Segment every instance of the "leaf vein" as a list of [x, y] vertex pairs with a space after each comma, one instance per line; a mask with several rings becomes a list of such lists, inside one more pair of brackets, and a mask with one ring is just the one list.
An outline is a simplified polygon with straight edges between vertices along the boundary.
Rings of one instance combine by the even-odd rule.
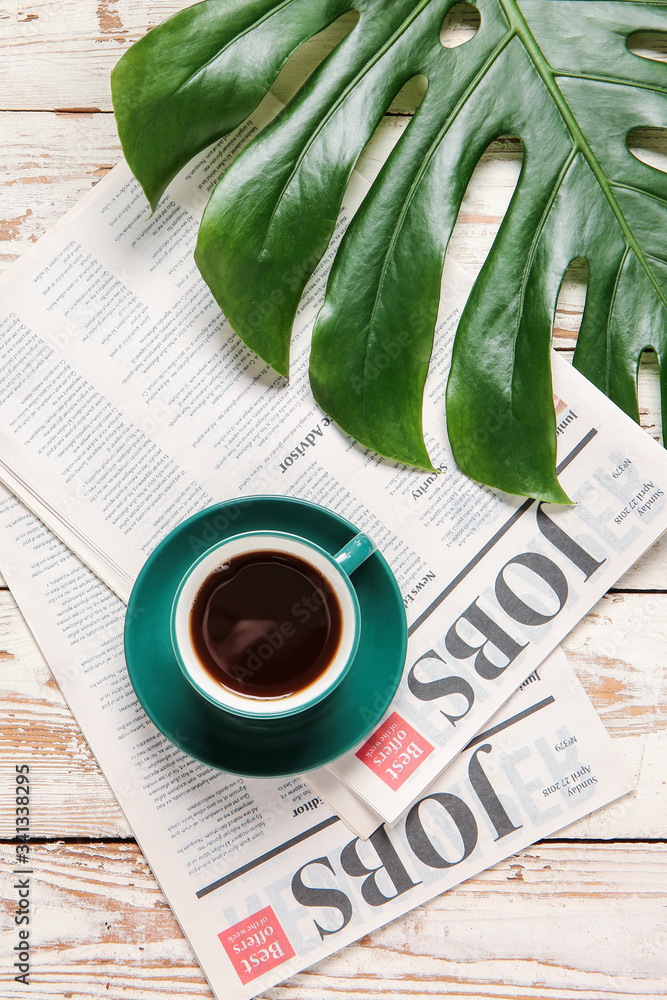
[[631, 87], [634, 90], [644, 90], [659, 94], [667, 95], [667, 87], [656, 87], [643, 83], [624, 78], [619, 78], [608, 76], [569, 72], [564, 70], [552, 69], [555, 80], [556, 79], [564, 78], [586, 80], [592, 82], [608, 83], [614, 85]]

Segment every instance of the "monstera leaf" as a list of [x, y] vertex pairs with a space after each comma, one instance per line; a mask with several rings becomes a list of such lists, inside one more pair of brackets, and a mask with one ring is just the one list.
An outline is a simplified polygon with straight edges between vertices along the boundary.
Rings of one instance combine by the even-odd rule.
[[292, 324], [302, 290], [332, 235], [345, 189], [358, 157], [398, 91], [416, 74], [429, 80], [425, 97], [354, 218], [339, 247], [313, 337], [310, 376], [316, 399], [344, 430], [387, 457], [430, 469], [421, 423], [423, 389], [432, 349], [444, 255], [466, 186], [484, 149], [501, 134], [518, 135], [524, 146], [523, 168], [509, 208], [459, 324], [447, 390], [447, 428], [457, 463], [469, 476], [510, 492], [568, 503], [555, 474], [555, 418], [551, 391], [550, 342], [556, 301], [564, 273], [574, 258], [585, 257], [590, 271], [587, 297], [575, 358], [576, 366], [633, 417], [637, 418], [636, 371], [642, 349], [655, 348], [667, 379], [667, 176], [632, 156], [626, 138], [635, 127], [663, 125], [667, 117], [667, 65], [632, 54], [627, 41], [634, 32], [667, 30], [667, 4], [659, 2], [568, 0], [479, 0], [480, 27], [472, 40], [454, 49], [443, 48], [438, 35], [452, 0], [205, 0], [151, 31], [123, 56], [112, 77], [114, 104], [125, 156], [154, 208], [172, 178], [199, 151], [234, 128], [253, 111], [294, 49], [348, 10], [357, 9], [359, 20], [274, 121], [238, 156], [219, 182], [203, 215], [196, 252], [198, 266], [237, 334], [280, 374], [287, 374]]

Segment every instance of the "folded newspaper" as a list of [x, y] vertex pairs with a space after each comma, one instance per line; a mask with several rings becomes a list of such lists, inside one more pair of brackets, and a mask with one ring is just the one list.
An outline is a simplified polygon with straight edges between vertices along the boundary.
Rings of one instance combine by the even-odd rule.
[[348, 829], [300, 779], [246, 779], [207, 768], [184, 754], [159, 733], [145, 715], [129, 683], [123, 655], [124, 604], [15, 499], [0, 489], [0, 567], [65, 695], [217, 997], [226, 1000], [247, 1000], [421, 903], [631, 790], [632, 783], [614, 746], [560, 649], [544, 662], [393, 830], [379, 825], [365, 842], [351, 835]]

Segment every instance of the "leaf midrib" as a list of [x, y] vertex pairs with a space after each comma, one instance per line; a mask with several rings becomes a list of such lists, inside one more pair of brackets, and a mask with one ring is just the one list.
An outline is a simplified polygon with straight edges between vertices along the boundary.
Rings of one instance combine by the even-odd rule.
[[645, 255], [638, 243], [613, 193], [611, 182], [602, 168], [575, 117], [556, 82], [554, 71], [548, 62], [529, 27], [527, 22], [516, 0], [499, 0], [501, 6], [513, 32], [519, 37], [536, 69], [552, 97], [577, 147], [585, 158], [601, 188], [615, 216], [628, 245], [636, 255], [661, 301], [667, 308], [667, 298], [655, 278], [649, 266]]

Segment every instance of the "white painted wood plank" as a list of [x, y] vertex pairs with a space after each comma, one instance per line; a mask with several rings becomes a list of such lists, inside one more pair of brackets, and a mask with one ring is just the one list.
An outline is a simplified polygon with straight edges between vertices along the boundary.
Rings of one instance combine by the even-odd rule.
[[617, 740], [618, 748], [635, 780], [635, 792], [572, 825], [557, 836], [607, 839], [621, 836], [631, 838], [664, 838], [667, 827], [667, 734], [663, 721], [667, 712], [667, 670], [664, 654], [667, 631], [663, 626], [667, 612], [667, 594], [621, 595], [607, 594], [564, 641], [563, 647], [609, 733]]
[[[385, 1000], [388, 993], [400, 1000], [436, 997], [523, 1000], [624, 1000], [663, 996], [667, 962], [666, 936], [667, 854], [664, 845], [587, 845], [545, 844], [529, 849], [399, 919], [263, 995], [268, 1000], [350, 1000]], [[211, 997], [192, 954], [135, 844], [81, 845], [55, 844], [34, 846], [31, 987], [11, 982], [4, 967], [0, 976], [3, 1000], [29, 994], [35, 1000], [57, 997], [151, 1000], [175, 996]], [[2, 880], [0, 909], [7, 919], [15, 903], [10, 879]], [[5, 956], [10, 953], [16, 934], [8, 919], [2, 936]], [[5, 871], [12, 860], [6, 845], [0, 851]]]
[[[638, 784], [638, 792], [578, 825], [566, 835], [585, 839], [658, 838], [667, 836], [667, 731], [660, 725], [667, 712], [664, 651], [667, 646], [667, 594], [616, 594], [605, 597], [565, 640], [565, 650], [611, 735], [620, 740], [619, 746]], [[34, 798], [33, 831], [36, 837], [128, 837], [130, 830], [9, 593], [0, 593], [0, 711], [4, 720], [0, 731], [0, 837], [13, 836], [12, 772], [16, 763], [29, 763], [33, 777]]]
[[0, 113], [0, 269], [5, 267], [24, 252], [82, 198], [121, 156], [113, 115], [80, 114]]
[[607, 594], [564, 640], [563, 647], [607, 729], [614, 736], [644, 735], [656, 732], [667, 714], [667, 662], [665, 656], [667, 645], [667, 595], [658, 593], [649, 595], [629, 594]]
[[0, 62], [0, 108], [9, 110], [50, 109], [81, 107], [111, 110], [109, 77], [113, 67], [125, 50], [149, 28], [189, 4], [172, 1], [132, 3], [128, 0], [5, 0], [2, 6], [2, 32], [3, 58]]

